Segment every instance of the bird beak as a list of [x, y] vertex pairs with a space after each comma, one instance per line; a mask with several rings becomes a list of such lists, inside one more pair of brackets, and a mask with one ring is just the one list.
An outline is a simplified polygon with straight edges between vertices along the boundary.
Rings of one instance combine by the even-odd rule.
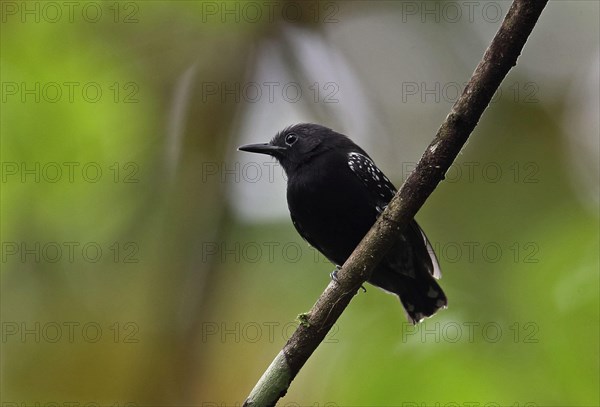
[[276, 146], [269, 143], [261, 143], [259, 144], [249, 144], [238, 147], [238, 151], [242, 151], [272, 155], [273, 155], [280, 151], [286, 150], [286, 147]]

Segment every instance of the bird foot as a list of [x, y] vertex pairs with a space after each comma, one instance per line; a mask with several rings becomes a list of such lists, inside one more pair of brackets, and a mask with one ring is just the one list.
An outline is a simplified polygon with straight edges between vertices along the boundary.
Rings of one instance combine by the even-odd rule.
[[336, 266], [335, 270], [330, 273], [330, 277], [333, 282], [338, 283], [337, 273], [341, 268], [340, 266]]
[[[338, 283], [337, 273], [341, 268], [340, 266], [336, 266], [336, 269], [330, 273], [330, 277], [333, 282]], [[365, 293], [367, 292], [366, 287], [365, 289], [364, 285], [361, 285], [360, 287], [363, 291]]]

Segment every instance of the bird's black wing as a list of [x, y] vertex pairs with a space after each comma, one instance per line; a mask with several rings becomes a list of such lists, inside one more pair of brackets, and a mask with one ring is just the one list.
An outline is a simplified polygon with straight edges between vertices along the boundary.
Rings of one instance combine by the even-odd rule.
[[[368, 190], [374, 206], [378, 213], [382, 213], [389, 202], [394, 196], [397, 191], [395, 187], [391, 182], [366, 154], [355, 152], [348, 153], [348, 165], [352, 171], [362, 182]], [[420, 226], [413, 220], [410, 224], [405, 234], [409, 236], [421, 236], [432, 263], [431, 267], [427, 267], [435, 278], [441, 278], [441, 273], [439, 264], [434, 251], [429, 241]]]
[[374, 205], [378, 213], [381, 213], [396, 193], [396, 189], [389, 179], [383, 173], [373, 162], [368, 156], [357, 152], [350, 152], [348, 155], [348, 165], [352, 171], [362, 182], [367, 189]]

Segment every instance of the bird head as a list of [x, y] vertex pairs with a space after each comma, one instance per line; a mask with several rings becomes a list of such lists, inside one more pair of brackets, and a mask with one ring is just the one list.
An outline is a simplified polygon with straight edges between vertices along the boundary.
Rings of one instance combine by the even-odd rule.
[[340, 146], [346, 145], [347, 146], [354, 145], [347, 137], [328, 128], [317, 124], [304, 123], [291, 126], [279, 132], [269, 143], [251, 144], [241, 146], [237, 150], [270, 155], [276, 158], [289, 176], [291, 171], [293, 171], [316, 157]]

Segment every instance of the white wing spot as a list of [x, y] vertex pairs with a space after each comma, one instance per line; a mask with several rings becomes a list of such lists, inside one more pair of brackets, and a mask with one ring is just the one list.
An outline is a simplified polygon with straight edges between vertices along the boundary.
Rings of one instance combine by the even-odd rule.
[[439, 293], [437, 290], [436, 290], [431, 286], [430, 285], [427, 295], [430, 298], [434, 298], [438, 297]]
[[[376, 166], [370, 159], [362, 154], [355, 152], [350, 152], [348, 155], [348, 163], [351, 170], [367, 185], [378, 190], [378, 195], [385, 199], [389, 194], [393, 195], [396, 193], [395, 189], [389, 180]], [[366, 170], [366, 175], [364, 171], [364, 170]]]

